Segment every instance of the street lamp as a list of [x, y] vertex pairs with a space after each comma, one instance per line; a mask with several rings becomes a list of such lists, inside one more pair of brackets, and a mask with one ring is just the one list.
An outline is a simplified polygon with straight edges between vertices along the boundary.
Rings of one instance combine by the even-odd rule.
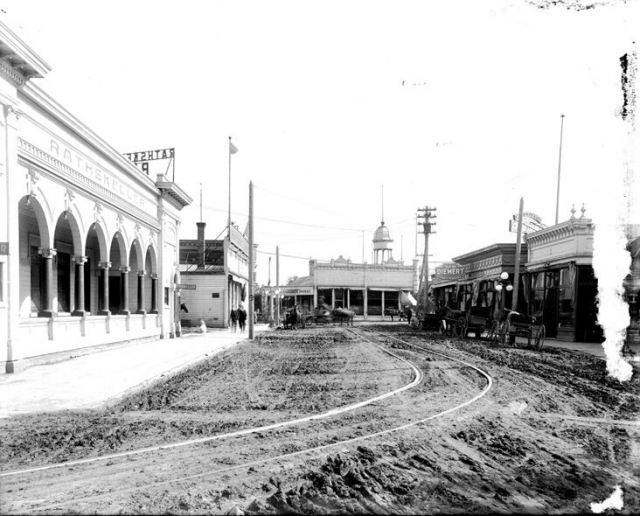
[[499, 305], [502, 310], [504, 307], [504, 298], [502, 294], [503, 289], [510, 293], [513, 289], [513, 285], [508, 282], [509, 274], [506, 272], [502, 272], [500, 276], [500, 281], [495, 285], [495, 289], [500, 295], [500, 301]]

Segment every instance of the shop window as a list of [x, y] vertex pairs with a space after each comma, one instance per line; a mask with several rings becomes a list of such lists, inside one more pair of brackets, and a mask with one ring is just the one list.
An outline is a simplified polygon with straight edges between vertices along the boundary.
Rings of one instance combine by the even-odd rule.
[[368, 290], [367, 297], [367, 311], [368, 315], [382, 315], [382, 291]]
[[320, 306], [324, 304], [330, 307], [332, 306], [332, 290], [330, 289], [318, 289], [318, 306]]
[[385, 309], [397, 309], [398, 307], [398, 292], [394, 292], [388, 291], [389, 292], [385, 292]]
[[559, 270], [559, 286], [563, 287], [567, 287], [571, 284], [571, 280], [569, 272], [569, 268], [567, 267], [568, 268], [563, 268]]
[[536, 317], [542, 317], [544, 309], [544, 296], [545, 292], [544, 289], [538, 289], [533, 290], [532, 314]]
[[548, 271], [546, 274], [546, 288], [555, 288], [559, 286], [559, 271]]
[[452, 309], [457, 309], [456, 290], [456, 286], [451, 286], [449, 287], [445, 287], [444, 296], [444, 303], [442, 307], [446, 306]]
[[479, 293], [477, 302], [475, 306], [486, 307], [491, 307], [492, 305], [494, 290], [494, 281], [481, 281], [479, 288]]
[[355, 315], [364, 315], [364, 292], [361, 290], [349, 290], [349, 308], [357, 314]]
[[559, 297], [560, 303], [558, 319], [558, 326], [563, 327], [572, 328], [575, 323], [575, 308], [571, 293], [572, 289], [568, 287], [559, 290]]
[[542, 289], [544, 288], [544, 284], [545, 274], [543, 273], [535, 273], [533, 274], [532, 285], [532, 289], [536, 290], [537, 289]]
[[460, 311], [464, 311], [468, 310], [471, 305], [473, 294], [473, 289], [471, 283], [466, 285], [461, 285], [458, 291], [458, 308]]

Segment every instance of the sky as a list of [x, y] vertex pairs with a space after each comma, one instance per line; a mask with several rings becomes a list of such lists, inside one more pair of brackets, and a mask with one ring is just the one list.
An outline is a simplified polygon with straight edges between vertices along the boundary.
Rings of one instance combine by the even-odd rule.
[[409, 263], [424, 247], [424, 238], [416, 235], [416, 209], [428, 206], [437, 208], [436, 231], [428, 240], [431, 266], [492, 244], [517, 240], [507, 225], [524, 197], [524, 209], [538, 214], [547, 226], [555, 223], [558, 173], [560, 168], [559, 221], [569, 219], [573, 205], [579, 217], [582, 205], [602, 234], [622, 222], [640, 223], [635, 166], [636, 150], [629, 122], [622, 121], [621, 56], [637, 47], [640, 21], [638, 2], [576, 2], [540, 7], [551, 2], [515, 0], [353, 1], [71, 1], [0, 0], [1, 19], [53, 68], [37, 84], [120, 153], [175, 147], [175, 180], [195, 201], [182, 211], [181, 238], [194, 238], [202, 207], [207, 239], [219, 238], [226, 225], [229, 202], [229, 135], [239, 151], [231, 157], [231, 218], [243, 231], [248, 221], [249, 181], [254, 183], [255, 240], [258, 245], [258, 283], [276, 282], [276, 246], [280, 254], [280, 285], [290, 277], [308, 275], [308, 259], [329, 260], [342, 256], [356, 262], [372, 262], [372, 236], [383, 219], [392, 234], [394, 258]]

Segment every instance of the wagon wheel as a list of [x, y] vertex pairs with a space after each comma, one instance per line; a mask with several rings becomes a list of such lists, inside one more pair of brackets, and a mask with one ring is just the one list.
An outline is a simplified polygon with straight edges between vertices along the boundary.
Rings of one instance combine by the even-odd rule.
[[487, 340], [491, 343], [497, 343], [498, 339], [499, 331], [500, 326], [498, 321], [495, 319], [492, 323], [491, 327], [487, 336]]
[[458, 336], [459, 336], [464, 339], [467, 335], [468, 331], [467, 321], [466, 317], [459, 317], [457, 321], [456, 322], [456, 329]]
[[540, 326], [537, 331], [535, 337], [534, 345], [534, 349], [538, 351], [541, 351], [544, 344], [546, 333], [546, 329], [544, 325], [540, 325]]

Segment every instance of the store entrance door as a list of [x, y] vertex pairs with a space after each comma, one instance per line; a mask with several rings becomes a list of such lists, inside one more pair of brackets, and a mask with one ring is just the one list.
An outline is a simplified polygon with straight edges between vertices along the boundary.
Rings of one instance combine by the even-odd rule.
[[552, 287], [547, 290], [547, 293], [544, 309], [544, 323], [547, 337], [554, 338], [557, 336], [558, 319], [558, 287]]

